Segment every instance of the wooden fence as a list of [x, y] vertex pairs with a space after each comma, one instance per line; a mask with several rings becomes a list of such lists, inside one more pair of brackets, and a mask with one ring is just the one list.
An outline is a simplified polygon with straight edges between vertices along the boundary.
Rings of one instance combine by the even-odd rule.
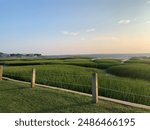
[[[97, 73], [93, 73], [92, 76], [91, 82], [92, 80], [92, 87], [91, 85], [92, 89], [92, 102], [94, 103], [98, 103], [98, 77]], [[36, 69], [34, 68], [32, 69], [31, 84], [31, 88], [35, 88], [36, 78]], [[3, 66], [0, 66], [0, 82], [2, 80], [3, 74]]]

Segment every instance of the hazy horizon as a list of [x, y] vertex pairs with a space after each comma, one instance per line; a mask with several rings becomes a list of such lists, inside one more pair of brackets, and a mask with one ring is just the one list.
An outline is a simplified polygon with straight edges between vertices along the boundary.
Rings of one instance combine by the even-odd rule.
[[1, 16], [0, 25], [0, 52], [9, 53], [40, 53], [44, 55], [57, 55], [92, 54], [122, 54], [149, 53], [150, 51], [150, 7], [150, 0], [93, 0], [20, 0], [7, 0], [3, 1], [0, 1], [0, 18]]

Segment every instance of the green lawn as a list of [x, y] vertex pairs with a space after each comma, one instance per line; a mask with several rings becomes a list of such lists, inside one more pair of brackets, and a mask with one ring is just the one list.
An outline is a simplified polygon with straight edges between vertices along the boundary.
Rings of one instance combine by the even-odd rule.
[[10, 81], [0, 81], [0, 111], [1, 113], [6, 112], [6, 113], [17, 112], [29, 112], [27, 113], [33, 112], [40, 113], [53, 112], [51, 113], [58, 112], [95, 112], [108, 112], [106, 113], [115, 112], [150, 112], [150, 110], [139, 109], [123, 105], [101, 100], [98, 104], [94, 105], [96, 104], [91, 103], [91, 98], [89, 97], [79, 95], [56, 90], [54, 90], [43, 88], [36, 87], [35, 89], [30, 88], [30, 85], [23, 84]]

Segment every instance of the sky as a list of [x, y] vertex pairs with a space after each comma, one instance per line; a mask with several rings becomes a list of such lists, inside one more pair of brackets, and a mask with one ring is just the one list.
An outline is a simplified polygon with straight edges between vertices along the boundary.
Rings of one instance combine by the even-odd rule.
[[128, 53], [150, 53], [150, 0], [0, 0], [0, 52], [9, 53], [40, 53], [46, 55], [78, 54], [93, 54]]

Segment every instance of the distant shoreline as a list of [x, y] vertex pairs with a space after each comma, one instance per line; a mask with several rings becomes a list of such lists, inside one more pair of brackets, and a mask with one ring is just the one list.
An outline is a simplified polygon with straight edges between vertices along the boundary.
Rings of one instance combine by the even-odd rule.
[[3, 57], [2, 55], [0, 58], [63, 58], [76, 57], [83, 58], [81, 57], [85, 58], [83, 57], [89, 57], [98, 59], [103, 58], [110, 59], [108, 58], [113, 59], [121, 59], [125, 60], [129, 59], [133, 57], [150, 57], [150, 53], [137, 53], [129, 54], [131, 53], [127, 54], [128, 53], [124, 54], [72, 54], [56, 55], [50, 55], [34, 54], [19, 54], [19, 56], [15, 55], [14, 56], [10, 56], [10, 54], [3, 53]]
[[66, 55], [43, 55], [43, 57], [56, 58], [60, 58], [71, 57], [76, 56], [74, 57], [79, 56], [80, 56], [83, 57], [81, 56], [85, 57], [83, 56], [87, 57], [102, 58], [108, 58], [123, 59], [128, 59], [134, 57], [150, 57], [150, 53], [142, 53], [136, 54], [137, 53], [133, 54], [76, 54], [68, 55], [70, 54]]

